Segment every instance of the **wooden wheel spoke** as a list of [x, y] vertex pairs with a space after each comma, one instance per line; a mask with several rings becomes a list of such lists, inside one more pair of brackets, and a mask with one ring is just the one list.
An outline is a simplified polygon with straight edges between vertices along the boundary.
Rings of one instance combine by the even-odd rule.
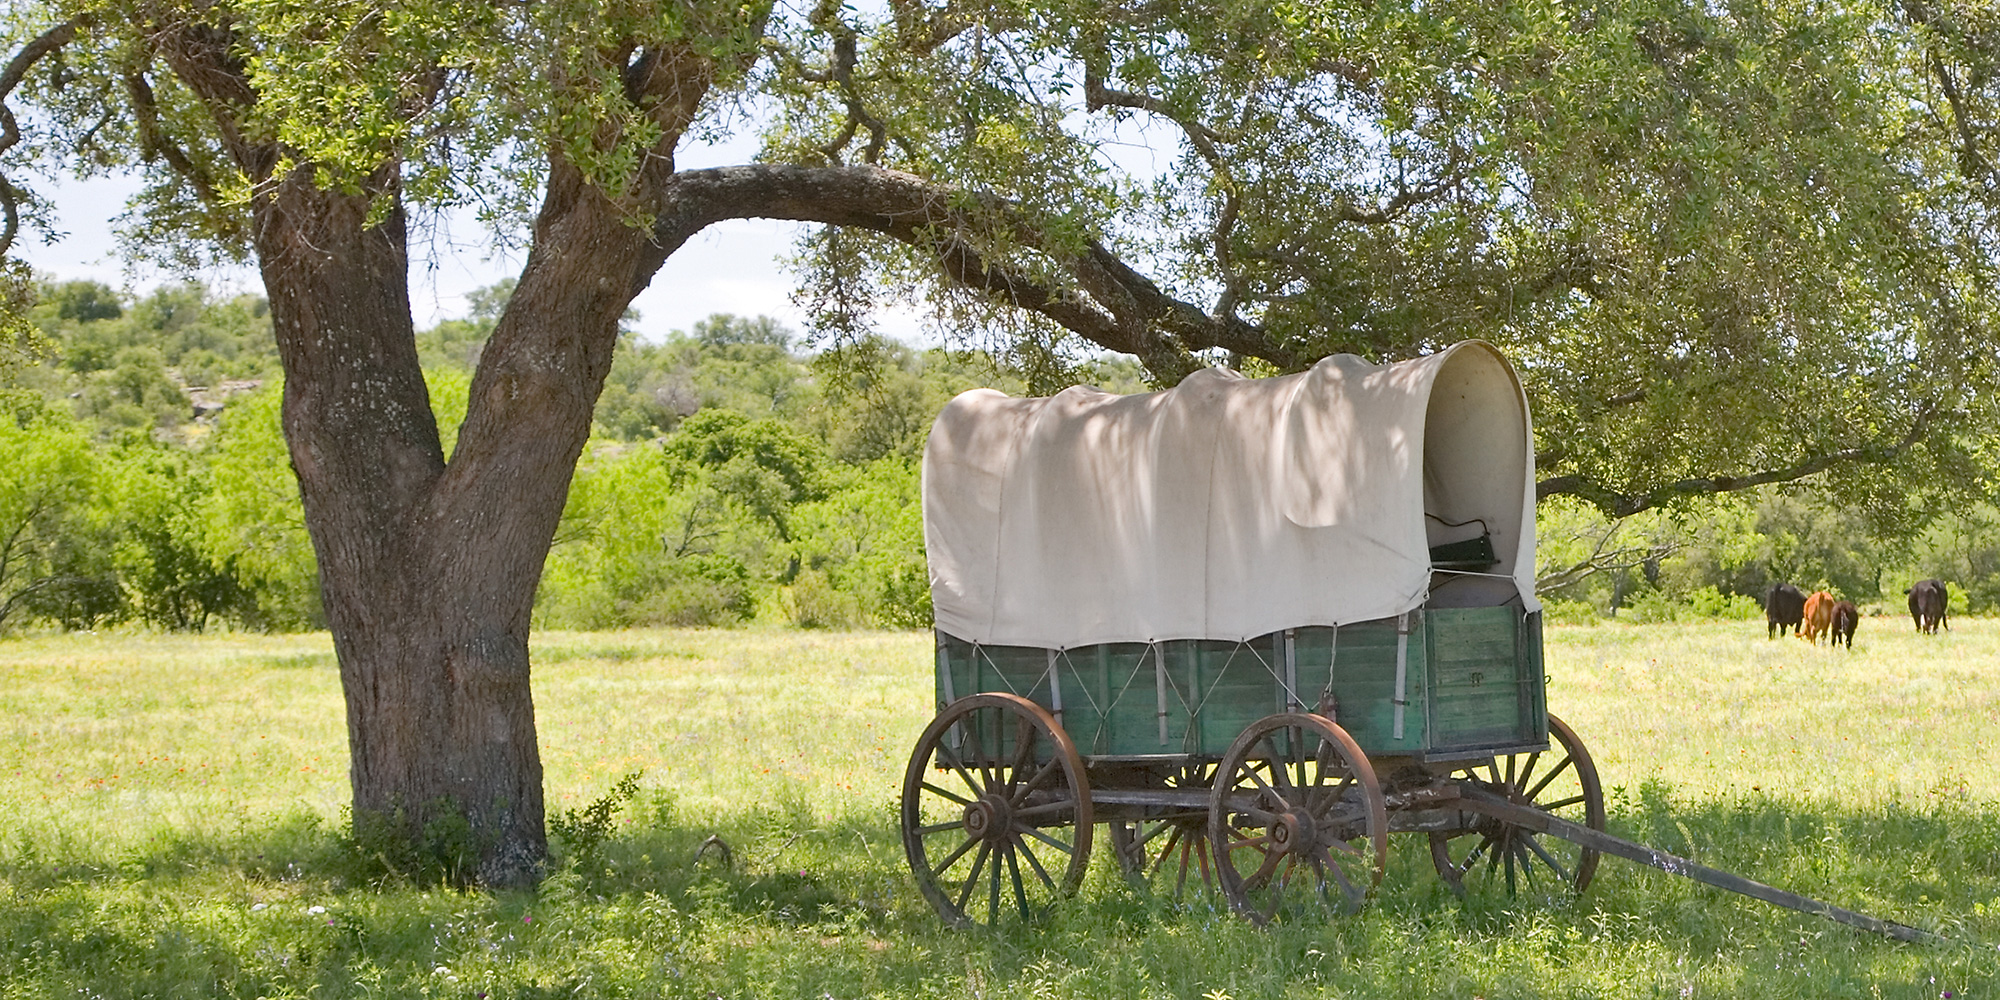
[[[1273, 856], [1282, 858], [1285, 863], [1284, 872], [1279, 876], [1275, 885], [1271, 885], [1267, 904], [1259, 909], [1263, 921], [1267, 922], [1281, 910], [1285, 892], [1291, 873], [1296, 867], [1296, 858], [1290, 855]], [[1260, 889], [1270, 883], [1270, 876], [1266, 875], [1254, 888], [1246, 882], [1246, 889]]]
[[1013, 813], [1014, 819], [1034, 818], [1067, 810], [1075, 810], [1076, 801], [1072, 798], [1066, 798], [1058, 801], [1045, 803], [1024, 809], [1017, 810]]
[[1228, 850], [1233, 851], [1249, 847], [1256, 847], [1261, 848], [1269, 843], [1268, 835], [1251, 838], [1247, 837], [1241, 838], [1230, 844]]
[[1337, 850], [1343, 854], [1358, 858], [1365, 858], [1368, 853], [1348, 841], [1334, 840], [1319, 846], [1322, 852]]
[[1028, 862], [1030, 867], [1042, 882], [1054, 893], [1060, 894], [1061, 890], [1025, 841], [1020, 841], [1017, 846], [1021, 854]]
[[1558, 879], [1564, 882], [1571, 882], [1571, 875], [1562, 864], [1545, 849], [1533, 835], [1524, 835], [1521, 839], [1524, 845], [1543, 861], [1556, 875]]
[[1010, 796], [1010, 804], [1017, 805], [1042, 787], [1049, 778], [1061, 770], [1062, 762], [1060, 757], [1052, 756], [1050, 760], [1039, 768], [1029, 781], [1014, 789]]
[[1041, 732], [1028, 717], [1021, 716], [1017, 718], [1016, 735], [1016, 751], [1014, 759], [1009, 767], [1007, 789], [1011, 792], [1020, 775], [1033, 762], [1033, 749]]
[[1279, 752], [1274, 738], [1275, 733], [1266, 735], [1260, 743], [1272, 751], [1269, 762], [1273, 782], [1284, 792], [1291, 792], [1293, 787], [1288, 770], [1291, 761]]
[[1075, 851], [1073, 845], [1067, 844], [1045, 833], [1041, 829], [1032, 827], [1022, 827], [1018, 825], [1012, 828], [1017, 832], [1029, 835], [1067, 854], [1074, 855]]
[[1015, 850], [1010, 847], [1006, 854], [1013, 891], [1022, 921], [1029, 921], [1033, 916], [1028, 901], [1020, 869], [1020, 864]]
[[[959, 755], [940, 744], [937, 749], [938, 758], [946, 761], [947, 765], [957, 774], [976, 798], [985, 794], [986, 789], [970, 772], [967, 764], [960, 759]], [[926, 781], [925, 786], [930, 787], [959, 801], [968, 804], [973, 800], [960, 799], [930, 785]]]
[[1242, 773], [1246, 776], [1257, 786], [1259, 790], [1280, 802], [1285, 801], [1284, 797], [1271, 783], [1267, 782], [1259, 775], [1254, 767], [1246, 766]]
[[988, 913], [988, 927], [996, 926], [998, 922], [999, 902], [1001, 893], [1003, 852], [994, 854], [989, 876]]
[[1574, 765], [1576, 758], [1566, 755], [1563, 760], [1537, 783], [1533, 788], [1525, 793], [1525, 797], [1532, 802], [1559, 776]]
[[[996, 771], [997, 764], [988, 760], [983, 742], [977, 740], [972, 743], [973, 749], [974, 765], [983, 781], [981, 788], [982, 794], [990, 794], [999, 789], [1001, 784]], [[996, 732], [995, 736], [996, 742], [999, 736]], [[987, 727], [981, 726], [982, 731]]]
[[1588, 796], [1580, 794], [1538, 806], [1545, 811], [1553, 813], [1558, 810], [1587, 802]]
[[1279, 814], [1253, 805], [1247, 805], [1236, 811], [1237, 815], [1249, 817], [1259, 825], [1268, 826], [1278, 821]]
[[1475, 867], [1482, 856], [1488, 857], [1490, 871], [1492, 858], [1488, 851], [1496, 845], [1494, 837], [1482, 835], [1479, 843], [1472, 850], [1468, 851], [1462, 863], [1455, 865], [1456, 869], [1462, 874], [1469, 872]]
[[934, 881], [953, 865], [960, 858], [980, 841], [968, 838], [934, 867], [930, 871], [931, 879]]
[[1516, 787], [1524, 786], [1532, 779], [1532, 775], [1538, 763], [1542, 752], [1536, 751], [1527, 755], [1523, 766], [1515, 783]]
[[1325, 809], [1341, 801], [1346, 797], [1348, 790], [1356, 784], [1353, 774], [1342, 768], [1340, 781], [1336, 785], [1328, 786], [1324, 781], [1326, 770], [1321, 771], [1321, 782], [1314, 788], [1313, 793], [1309, 796], [1308, 807], [1316, 815]]
[[[1193, 852], [1194, 845], [1191, 841], [1182, 845], [1181, 855], [1174, 893], [1176, 900], [1180, 897], [1184, 889], [1188, 872], [1190, 856]], [[1204, 878], [1206, 878], [1206, 868], [1204, 859], [1203, 870]]]
[[920, 836], [928, 836], [938, 833], [956, 829], [962, 829], [965, 822], [961, 819], [920, 827], [915, 832]]
[[1318, 853], [1319, 860], [1330, 879], [1338, 884], [1347, 906], [1357, 905], [1366, 895], [1366, 891], [1350, 880], [1346, 872], [1323, 847]]
[[1513, 860], [1517, 861], [1520, 872], [1523, 880], [1531, 884], [1535, 881], [1533, 860], [1525, 843], [1525, 836], [1515, 838], [1512, 847]]
[[1255, 872], [1243, 881], [1247, 888], [1261, 888], [1275, 871], [1277, 865], [1288, 857], [1286, 853], [1275, 851], [1265, 852], [1264, 859]]
[[951, 801], [960, 805], [971, 805], [974, 800], [965, 798], [945, 789], [926, 781], [922, 783], [921, 787]]
[[1180, 827], [1174, 826], [1164, 846], [1148, 871], [1149, 875], [1157, 872], [1177, 845], [1182, 841], [1183, 832]]
[[957, 909], [963, 912], [965, 905], [977, 883], [986, 861], [990, 853], [990, 842], [981, 841], [971, 870], [955, 902]]

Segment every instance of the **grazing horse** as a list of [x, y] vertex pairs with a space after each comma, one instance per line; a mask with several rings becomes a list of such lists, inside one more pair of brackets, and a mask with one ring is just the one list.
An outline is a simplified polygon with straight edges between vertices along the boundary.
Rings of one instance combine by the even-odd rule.
[[1765, 607], [1767, 615], [1767, 638], [1773, 639], [1790, 629], [1796, 631], [1801, 624], [1806, 596], [1798, 587], [1787, 583], [1780, 583], [1773, 587], [1767, 597]]
[[1926, 634], [1934, 634], [1941, 623], [1949, 631], [1948, 616], [1948, 591], [1942, 580], [1928, 579], [1917, 583], [1904, 592], [1908, 595], [1908, 606], [1917, 630]]
[[1803, 623], [1798, 633], [1799, 637], [1816, 645], [1819, 637], [1830, 629], [1833, 606], [1836, 601], [1828, 591], [1816, 591], [1807, 598], [1803, 610]]
[[1859, 615], [1858, 608], [1852, 601], [1840, 600], [1833, 605], [1831, 615], [1830, 647], [1842, 645], [1843, 639], [1847, 647], [1851, 652], [1854, 633], [1858, 625]]

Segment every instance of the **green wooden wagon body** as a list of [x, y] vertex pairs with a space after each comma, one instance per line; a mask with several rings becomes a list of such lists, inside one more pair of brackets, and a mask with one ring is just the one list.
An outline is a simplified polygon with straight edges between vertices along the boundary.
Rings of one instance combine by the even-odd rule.
[[966, 694], [996, 692], [1020, 695], [1052, 712], [1086, 759], [1219, 758], [1239, 733], [1256, 720], [1281, 711], [1316, 711], [1340, 724], [1370, 757], [1408, 757], [1423, 761], [1452, 761], [1546, 747], [1548, 738], [1540, 615], [1505, 606], [1414, 610], [1406, 618], [1293, 629], [1239, 642], [1204, 640], [1102, 644], [1063, 650], [974, 644], [938, 633], [935, 690], [939, 710]]

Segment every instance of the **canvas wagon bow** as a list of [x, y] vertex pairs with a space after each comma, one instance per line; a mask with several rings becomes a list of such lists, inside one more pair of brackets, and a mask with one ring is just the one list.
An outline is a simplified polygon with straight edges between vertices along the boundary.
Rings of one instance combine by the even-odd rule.
[[1431, 357], [1381, 367], [1342, 354], [1297, 375], [1259, 380], [1208, 369], [1163, 392], [1122, 397], [1079, 386], [1047, 398], [1016, 399], [988, 389], [960, 394], [936, 420], [923, 458], [924, 520], [937, 627], [937, 714], [910, 759], [901, 802], [902, 839], [918, 886], [947, 922], [988, 925], [1033, 918], [1082, 882], [1099, 822], [1126, 873], [1186, 891], [1191, 872], [1250, 920], [1360, 906], [1382, 876], [1391, 831], [1425, 834], [1437, 872], [1457, 889], [1480, 877], [1584, 889], [1603, 851], [1903, 938], [1922, 932], [1806, 900], [1608, 836], [1598, 774], [1582, 741], [1545, 708], [1540, 606], [1535, 597], [1534, 458], [1527, 403], [1513, 368], [1491, 345], [1468, 341]]

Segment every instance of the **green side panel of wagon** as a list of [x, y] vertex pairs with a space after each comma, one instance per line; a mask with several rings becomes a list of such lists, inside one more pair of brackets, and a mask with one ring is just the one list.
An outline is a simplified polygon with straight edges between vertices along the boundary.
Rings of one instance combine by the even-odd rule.
[[1497, 607], [1416, 611], [1406, 618], [1289, 630], [1241, 642], [1206, 640], [1102, 644], [1063, 650], [1013, 646], [981, 646], [939, 634], [937, 657], [937, 705], [977, 692], [1011, 692], [1049, 709], [1086, 757], [1221, 756], [1240, 732], [1262, 717], [1291, 710], [1323, 711], [1345, 728], [1369, 756], [1422, 756], [1443, 759], [1547, 742], [1539, 616]]

